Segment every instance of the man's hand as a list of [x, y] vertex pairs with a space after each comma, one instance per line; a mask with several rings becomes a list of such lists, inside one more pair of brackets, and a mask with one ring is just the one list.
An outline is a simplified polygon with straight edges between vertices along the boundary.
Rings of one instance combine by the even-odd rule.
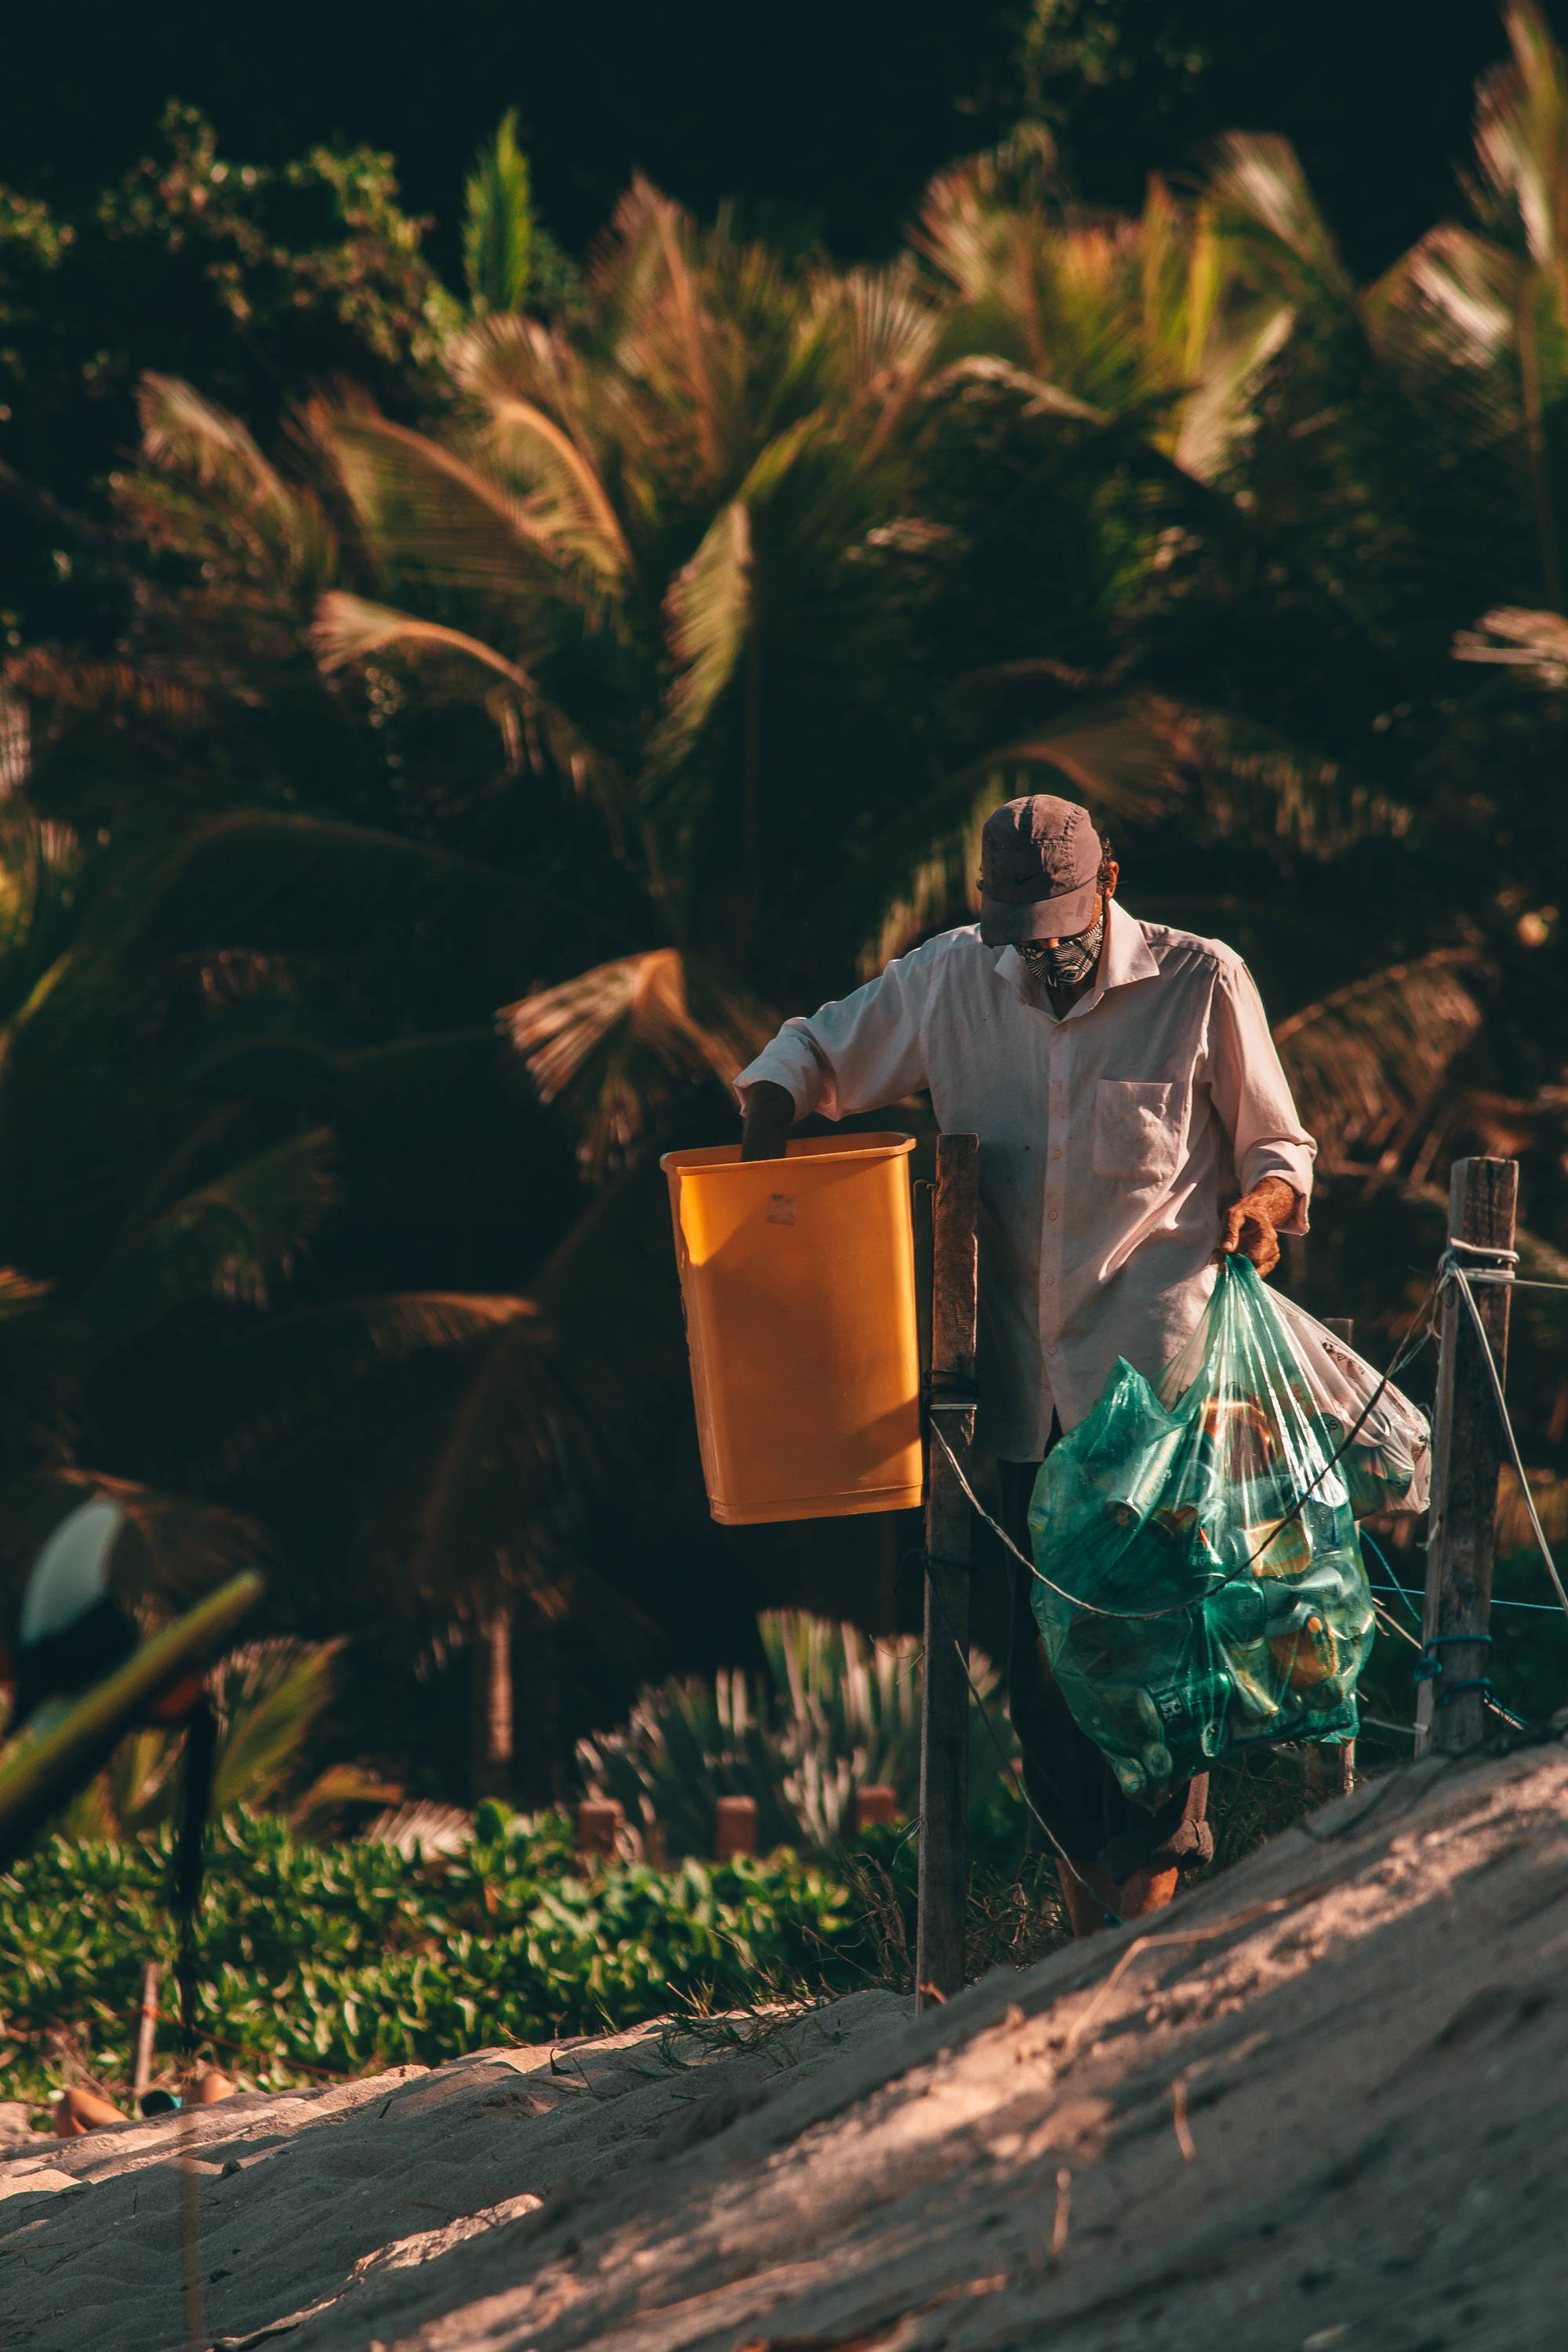
[[757, 1081], [748, 1087], [743, 1103], [741, 1158], [743, 1161], [784, 1157], [788, 1132], [795, 1118], [795, 1101], [789, 1090], [771, 1081]]
[[1226, 1212], [1218, 1256], [1240, 1253], [1249, 1259], [1260, 1276], [1267, 1276], [1279, 1265], [1280, 1251], [1276, 1227], [1293, 1213], [1299, 1198], [1294, 1188], [1280, 1177], [1268, 1177]]

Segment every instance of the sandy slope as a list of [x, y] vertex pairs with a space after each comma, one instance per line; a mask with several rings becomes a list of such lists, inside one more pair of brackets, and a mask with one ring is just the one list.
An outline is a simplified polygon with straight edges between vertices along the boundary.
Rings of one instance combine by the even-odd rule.
[[[247, 2342], [313, 2304], [281, 2339], [290, 2352], [904, 2352], [911, 2347], [1097, 2352], [1568, 2352], [1568, 1755], [1556, 1744], [1476, 1765], [1426, 1764], [1355, 1794], [1177, 1906], [1152, 1938], [1126, 1930], [983, 1984], [921, 2021], [885, 1996], [859, 1996], [752, 2051], [676, 2051], [651, 2033], [576, 2047], [558, 2074], [547, 2052], [500, 2053], [306, 2099], [247, 2100], [200, 2116], [195, 2182], [212, 2342]], [[10, 2352], [161, 2352], [184, 2344], [178, 2319], [174, 2127], [140, 2126], [0, 2164], [0, 2336]]]

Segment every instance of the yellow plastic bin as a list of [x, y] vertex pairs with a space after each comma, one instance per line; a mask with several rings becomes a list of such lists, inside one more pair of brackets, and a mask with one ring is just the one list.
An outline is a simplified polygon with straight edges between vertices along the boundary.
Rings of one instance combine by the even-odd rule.
[[713, 1517], [725, 1524], [747, 1524], [898, 1509], [919, 1504], [923, 1495], [919, 1403], [920, 1379], [908, 1159], [914, 1139], [888, 1132], [792, 1139], [785, 1159], [741, 1162], [738, 1145], [669, 1152], [661, 1160], [668, 1180], [704, 1471]]

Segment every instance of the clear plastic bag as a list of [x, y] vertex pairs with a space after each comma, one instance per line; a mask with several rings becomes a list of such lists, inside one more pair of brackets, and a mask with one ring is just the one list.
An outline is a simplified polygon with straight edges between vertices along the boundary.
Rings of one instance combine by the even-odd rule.
[[1156, 1387], [1121, 1360], [1091, 1413], [1058, 1444], [1041, 1467], [1028, 1516], [1035, 1562], [1034, 1604], [1053, 1670], [1079, 1724], [1104, 1752], [1128, 1797], [1151, 1805], [1220, 1757], [1262, 1742], [1349, 1739], [1358, 1729], [1354, 1686], [1372, 1644], [1374, 1613], [1354, 1521], [1368, 1510], [1415, 1507], [1426, 1456], [1425, 1418], [1347, 1348], [1266, 1288], [1245, 1257], [1225, 1259], [1203, 1323]]

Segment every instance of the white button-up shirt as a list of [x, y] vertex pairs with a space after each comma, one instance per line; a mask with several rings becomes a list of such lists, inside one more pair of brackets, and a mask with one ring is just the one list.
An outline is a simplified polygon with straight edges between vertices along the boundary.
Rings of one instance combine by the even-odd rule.
[[1002, 1457], [1029, 1462], [1043, 1454], [1054, 1410], [1065, 1430], [1088, 1414], [1119, 1356], [1152, 1380], [1192, 1334], [1214, 1285], [1222, 1136], [1228, 1140], [1242, 1190], [1279, 1175], [1300, 1196], [1285, 1231], [1304, 1232], [1315, 1144], [1300, 1125], [1251, 974], [1226, 945], [1136, 919], [1112, 899], [1099, 972], [1092, 987], [1058, 1021], [1044, 990], [1012, 948], [986, 948], [972, 925], [930, 939], [847, 998], [791, 1021], [735, 1081], [739, 1093], [765, 1079], [789, 1090], [798, 1116], [858, 1114], [928, 1087], [941, 1129], [979, 1135], [981, 1438]]

